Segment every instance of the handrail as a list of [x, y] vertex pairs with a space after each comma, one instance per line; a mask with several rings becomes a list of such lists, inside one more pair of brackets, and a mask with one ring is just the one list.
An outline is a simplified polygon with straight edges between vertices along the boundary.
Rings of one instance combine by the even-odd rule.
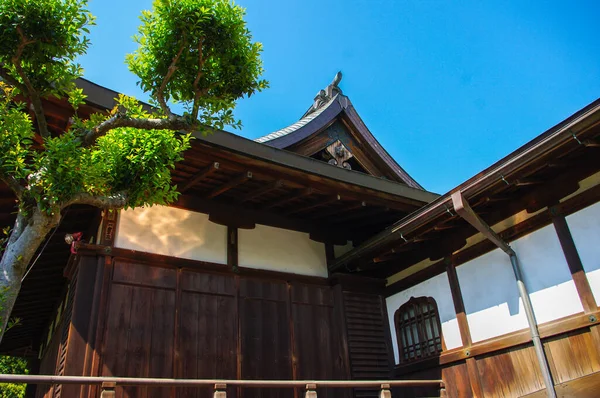
[[445, 396], [445, 388], [443, 380], [237, 380], [215, 379], [189, 379], [155, 378], [113, 377], [78, 376], [30, 375], [0, 374], [0, 383], [56, 384], [95, 385], [102, 386], [102, 397], [112, 397], [116, 386], [202, 387], [213, 387], [215, 391], [215, 396], [224, 397], [227, 386], [258, 388], [273, 388], [280, 387], [295, 388], [304, 387], [306, 391], [306, 397], [316, 397], [316, 388], [343, 388], [376, 387], [381, 389], [381, 397], [391, 397], [390, 387], [423, 387], [428, 386], [440, 388], [441, 396]]
[[383, 384], [387, 384], [393, 387], [405, 387], [438, 386], [442, 388], [444, 384], [442, 380], [237, 380], [215, 379], [188, 379], [154, 378], [114, 377], [74, 376], [32, 375], [0, 374], [0, 383], [58, 384], [100, 385], [107, 382], [130, 386], [180, 386], [184, 387], [195, 386], [208, 386], [218, 384], [226, 384], [231, 386], [256, 388], [263, 387], [267, 388], [284, 387], [303, 387], [309, 384], [324, 388], [363, 387], [379, 387]]

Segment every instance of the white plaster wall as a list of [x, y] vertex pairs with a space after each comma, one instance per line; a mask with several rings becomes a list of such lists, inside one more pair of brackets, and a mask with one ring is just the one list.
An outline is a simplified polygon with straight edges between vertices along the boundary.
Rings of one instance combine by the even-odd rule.
[[226, 263], [226, 227], [209, 221], [208, 215], [165, 206], [154, 206], [125, 210], [120, 212], [115, 241], [115, 247], [141, 251], [182, 258], [220, 263]]
[[351, 241], [346, 241], [348, 242], [344, 245], [334, 245], [334, 254], [335, 258], [337, 258], [348, 252], [353, 249], [353, 245]]
[[567, 222], [580, 257], [593, 294], [597, 303], [600, 303], [600, 201], [578, 212], [566, 217]]
[[[507, 255], [498, 249], [457, 267], [457, 272], [473, 342], [488, 339], [528, 327], [522, 303], [520, 299], [510, 261]], [[543, 323], [577, 313], [583, 310], [557, 237], [553, 226], [550, 225], [510, 243], [519, 259], [538, 323]]]
[[324, 277], [328, 276], [326, 261], [325, 246], [321, 243], [310, 240], [308, 234], [304, 233], [260, 225], [256, 225], [255, 229], [246, 230], [242, 229], [238, 231], [239, 266], [268, 270], [305, 275]]
[[397, 341], [394, 320], [394, 315], [397, 309], [412, 297], [428, 296], [434, 298], [437, 304], [442, 328], [442, 334], [447, 350], [462, 346], [462, 342], [455, 311], [447, 273], [443, 273], [430, 279], [387, 298], [386, 302], [392, 339], [395, 361], [399, 363]]

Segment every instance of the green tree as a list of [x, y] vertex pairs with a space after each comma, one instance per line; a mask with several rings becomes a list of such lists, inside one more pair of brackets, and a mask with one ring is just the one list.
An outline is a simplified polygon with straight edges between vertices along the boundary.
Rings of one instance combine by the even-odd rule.
[[[232, 114], [236, 100], [266, 88], [268, 83], [262, 79], [261, 44], [253, 42], [244, 20], [244, 10], [227, 0], [155, 0], [152, 11], [143, 11], [139, 33], [135, 38], [139, 49], [127, 56], [128, 68], [138, 76], [141, 87], [152, 96], [154, 108], [150, 112], [133, 98], [120, 96], [114, 109], [104, 114], [96, 114], [85, 120], [77, 117], [77, 109], [86, 98], [73, 82], [84, 73], [75, 60], [86, 51], [90, 43], [86, 35], [95, 19], [86, 8], [88, 0], [1, 0], [0, 5], [0, 161], [0, 179], [12, 189], [18, 201], [17, 219], [6, 240], [0, 263], [0, 290], [3, 294], [0, 310], [0, 339], [4, 333], [26, 269], [33, 255], [50, 231], [57, 226], [65, 209], [74, 203], [114, 209], [168, 203], [177, 197], [176, 187], [171, 184], [170, 172], [189, 146], [189, 132], [212, 127], [241, 126]], [[74, 122], [68, 131], [52, 135], [45, 119], [43, 99], [51, 95], [68, 98], [75, 111]], [[169, 105], [174, 101], [181, 103], [186, 111], [181, 115], [172, 114]], [[33, 123], [28, 110], [36, 117]]]
[[[28, 374], [27, 363], [25, 359], [7, 356], [0, 356], [0, 374]], [[0, 385], [0, 398], [19, 398], [24, 397], [26, 386], [25, 384], [4, 383]]]

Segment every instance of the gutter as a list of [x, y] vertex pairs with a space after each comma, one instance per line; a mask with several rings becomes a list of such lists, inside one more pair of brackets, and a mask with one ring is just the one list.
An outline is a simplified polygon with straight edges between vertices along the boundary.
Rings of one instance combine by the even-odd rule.
[[[482, 172], [457, 187], [453, 191], [459, 190], [465, 197], [470, 198], [484, 191], [498, 182], [510, 176], [529, 163], [572, 140], [578, 140], [576, 136], [586, 131], [589, 126], [597, 123], [600, 119], [600, 98], [559, 124], [555, 126]], [[452, 206], [451, 191], [394, 224], [368, 240], [358, 247], [339, 257], [329, 268], [330, 272], [334, 272], [385, 244], [400, 239], [409, 234], [421, 226], [448, 212]], [[590, 118], [588, 126], [577, 126]]]
[[465, 199], [460, 191], [456, 191], [451, 196], [453, 207], [457, 214], [483, 234], [483, 236], [503, 251], [509, 256], [515, 277], [519, 294], [523, 304], [530, 331], [531, 336], [540, 370], [546, 387], [546, 393], [549, 398], [556, 398], [556, 393], [549, 366], [548, 361], [545, 355], [530, 297], [527, 290], [522, 274], [517, 255], [514, 250], [495, 233], [473, 210]]

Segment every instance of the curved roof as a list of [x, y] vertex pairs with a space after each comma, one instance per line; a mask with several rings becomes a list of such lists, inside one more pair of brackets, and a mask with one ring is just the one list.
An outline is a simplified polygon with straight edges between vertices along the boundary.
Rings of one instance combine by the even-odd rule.
[[337, 95], [315, 111], [305, 116], [295, 123], [284, 128], [253, 140], [260, 143], [264, 143], [280, 138], [296, 131], [305, 126], [324, 112], [334, 101]]

